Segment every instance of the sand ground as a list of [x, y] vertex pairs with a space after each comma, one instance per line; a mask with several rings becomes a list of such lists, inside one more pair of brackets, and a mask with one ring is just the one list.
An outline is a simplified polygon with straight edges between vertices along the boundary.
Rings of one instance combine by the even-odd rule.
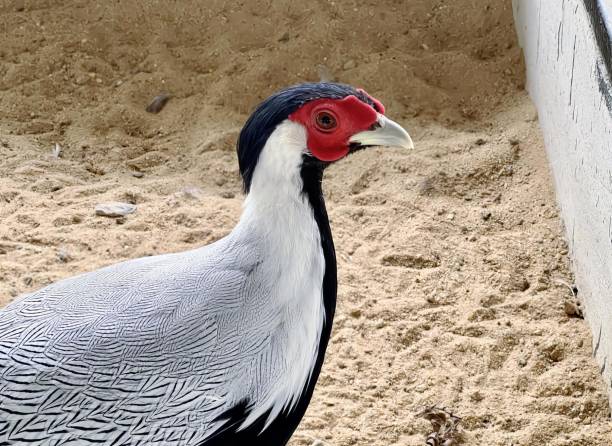
[[[192, 248], [223, 237], [236, 222], [242, 201], [234, 148], [237, 131], [256, 103], [279, 87], [323, 77], [362, 86], [385, 103], [389, 115], [411, 131], [417, 150], [377, 149], [360, 152], [327, 169], [325, 189], [339, 262], [339, 302], [332, 342], [310, 409], [290, 445], [422, 446], [432, 426], [417, 415], [428, 405], [446, 406], [462, 419], [463, 445], [610, 445], [612, 441], [609, 407], [591, 351], [591, 336], [584, 321], [564, 311], [574, 303], [571, 273], [535, 111], [524, 91], [523, 68], [513, 29], [509, 0], [317, 1], [305, 4], [287, 1], [170, 1], [0, 0], [0, 304], [61, 278], [129, 258]], [[119, 200], [136, 204], [137, 212], [120, 221], [94, 215], [95, 204]], [[145, 113], [146, 104], [163, 90], [173, 96], [160, 114]], [[62, 150], [58, 158], [52, 154], [56, 142]]]

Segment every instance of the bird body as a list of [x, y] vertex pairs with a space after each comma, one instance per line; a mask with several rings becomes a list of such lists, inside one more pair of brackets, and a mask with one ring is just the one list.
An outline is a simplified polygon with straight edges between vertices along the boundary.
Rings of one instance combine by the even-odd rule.
[[278, 93], [260, 106], [242, 131], [239, 143], [239, 160], [247, 194], [240, 222], [228, 236], [210, 245], [190, 251], [131, 260], [54, 283], [33, 293], [20, 297], [0, 312], [0, 445], [191, 445], [284, 445], [298, 425], [311, 398], [329, 340], [336, 301], [336, 268], [334, 248], [321, 189], [324, 162], [310, 154], [308, 126], [288, 117], [316, 98], [296, 100], [296, 96], [325, 92], [336, 102], [356, 93], [370, 109], [373, 103], [350, 87], [333, 84], [310, 84]]

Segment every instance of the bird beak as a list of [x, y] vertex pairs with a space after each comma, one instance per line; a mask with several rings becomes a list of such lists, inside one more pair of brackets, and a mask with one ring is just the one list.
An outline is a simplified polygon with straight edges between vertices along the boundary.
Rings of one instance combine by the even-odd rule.
[[350, 145], [359, 148], [370, 146], [381, 146], [402, 147], [408, 149], [414, 149], [413, 141], [409, 135], [400, 125], [379, 113], [376, 127], [374, 129], [357, 133], [352, 136], [349, 140]]

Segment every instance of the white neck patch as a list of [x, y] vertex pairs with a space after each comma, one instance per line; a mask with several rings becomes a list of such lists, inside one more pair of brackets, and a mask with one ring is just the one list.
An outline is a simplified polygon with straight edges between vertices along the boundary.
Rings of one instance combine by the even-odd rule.
[[252, 385], [250, 405], [251, 412], [240, 428], [244, 429], [269, 410], [265, 428], [284, 410], [291, 410], [297, 403], [311, 376], [318, 353], [320, 339], [325, 317], [322, 288], [325, 266], [319, 231], [311, 206], [302, 190], [303, 184], [301, 176], [302, 157], [306, 152], [306, 129], [301, 125], [287, 120], [279, 125], [271, 135], [263, 148], [253, 175], [250, 190], [244, 204], [244, 210], [237, 230], [255, 234], [262, 243], [265, 252], [263, 269], [269, 277], [275, 277], [271, 301], [280, 318], [271, 329], [270, 349], [267, 353], [266, 364], [272, 364], [273, 369], [270, 378], [259, 378]]

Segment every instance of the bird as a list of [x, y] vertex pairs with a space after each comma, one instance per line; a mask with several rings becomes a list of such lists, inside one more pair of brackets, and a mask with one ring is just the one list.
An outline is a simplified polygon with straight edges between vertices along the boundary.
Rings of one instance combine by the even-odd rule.
[[271, 95], [256, 107], [237, 137], [237, 159], [245, 196], [240, 220], [227, 236], [213, 243], [192, 250], [133, 259], [55, 282], [41, 289], [18, 297], [0, 312], [0, 445], [46, 445], [285, 446], [304, 416], [320, 373], [332, 328], [337, 296], [337, 268], [334, 245], [322, 189], [324, 169], [354, 152], [373, 146], [414, 147], [408, 132], [386, 116], [383, 104], [362, 89], [339, 83], [318, 82], [293, 85]]

